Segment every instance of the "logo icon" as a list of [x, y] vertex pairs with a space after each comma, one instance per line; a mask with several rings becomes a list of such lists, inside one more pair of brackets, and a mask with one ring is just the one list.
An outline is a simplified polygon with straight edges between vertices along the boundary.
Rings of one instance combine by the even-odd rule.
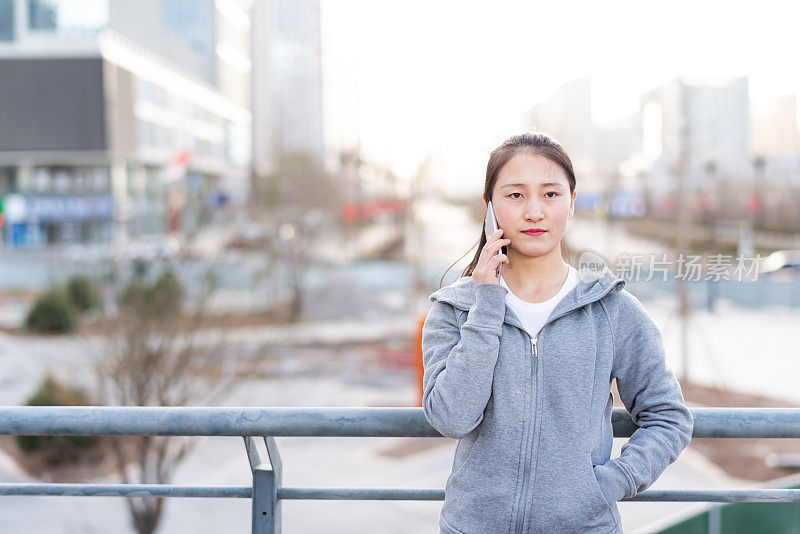
[[606, 259], [598, 253], [588, 250], [581, 253], [578, 259], [577, 269], [580, 280], [588, 283], [593, 282], [601, 278], [605, 270], [610, 269]]

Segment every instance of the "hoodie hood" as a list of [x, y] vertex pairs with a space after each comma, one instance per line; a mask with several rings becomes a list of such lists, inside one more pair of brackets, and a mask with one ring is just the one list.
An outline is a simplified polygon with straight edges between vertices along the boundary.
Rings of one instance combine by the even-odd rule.
[[[549, 321], [562, 316], [577, 308], [599, 300], [608, 294], [621, 291], [627, 283], [622, 279], [618, 278], [606, 265], [602, 271], [594, 271], [584, 270], [578, 271], [579, 282], [557, 305], [551, 314]], [[436, 291], [429, 296], [430, 302], [437, 301], [445, 302], [462, 311], [468, 311], [475, 304], [475, 287], [471, 275], [460, 278], [451, 284]], [[505, 322], [522, 328], [521, 323], [507, 306]]]

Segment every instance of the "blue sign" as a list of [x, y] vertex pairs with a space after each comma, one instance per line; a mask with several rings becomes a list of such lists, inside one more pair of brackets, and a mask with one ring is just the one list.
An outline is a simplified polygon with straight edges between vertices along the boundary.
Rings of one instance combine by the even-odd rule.
[[28, 220], [49, 221], [78, 221], [92, 219], [108, 219], [113, 216], [114, 208], [114, 201], [111, 195], [99, 195], [97, 196], [29, 196], [25, 198], [27, 206], [26, 215]]

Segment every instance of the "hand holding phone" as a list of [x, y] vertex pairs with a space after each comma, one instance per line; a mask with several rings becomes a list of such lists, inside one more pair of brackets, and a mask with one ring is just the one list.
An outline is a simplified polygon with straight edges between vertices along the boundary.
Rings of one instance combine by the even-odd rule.
[[486, 243], [482, 249], [477, 263], [472, 273], [474, 284], [489, 283], [499, 284], [502, 263], [507, 263], [508, 261], [506, 254], [506, 245], [510, 243], [510, 239], [502, 239], [502, 230], [498, 228], [497, 221], [490, 200], [487, 207], [487, 212], [484, 224], [484, 229], [486, 236]]
[[[488, 200], [487, 210], [484, 223], [484, 230], [486, 237], [488, 243], [490, 236], [496, 232], [499, 228], [493, 208], [491, 200]], [[507, 249], [505, 245], [503, 245], [498, 253], [507, 254]]]

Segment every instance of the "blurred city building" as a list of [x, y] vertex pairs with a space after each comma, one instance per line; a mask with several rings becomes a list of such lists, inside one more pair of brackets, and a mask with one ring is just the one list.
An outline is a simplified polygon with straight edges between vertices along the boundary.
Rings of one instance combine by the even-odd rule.
[[754, 213], [754, 225], [773, 228], [783, 227], [793, 231], [800, 231], [800, 212], [795, 208], [800, 200], [800, 111], [797, 104], [797, 95], [786, 95], [773, 101], [755, 106], [752, 113], [753, 120], [754, 190], [750, 208]]
[[256, 180], [264, 180], [284, 156], [294, 154], [303, 154], [322, 167], [325, 156], [325, 144], [323, 135], [321, 13], [319, 0], [271, 0], [255, 2], [252, 10], [253, 28], [253, 61], [256, 67], [253, 72], [253, 166]]
[[592, 119], [591, 78], [574, 79], [560, 86], [548, 100], [537, 105], [529, 113], [531, 128], [550, 133], [560, 140], [570, 154], [579, 180], [579, 191], [576, 208], [600, 210], [612, 216], [635, 217], [649, 213], [655, 216], [671, 216], [675, 211], [680, 176], [684, 175], [690, 209], [707, 217], [748, 220], [757, 228], [786, 229], [800, 226], [800, 219], [793, 207], [800, 198], [800, 119], [796, 96], [790, 94], [767, 105], [751, 107], [748, 79], [744, 77], [721, 78], [676, 78], [642, 95], [638, 113], [599, 126]]
[[649, 209], [657, 216], [670, 216], [675, 210], [679, 177], [683, 174], [691, 211], [716, 219], [747, 220], [756, 228], [786, 231], [800, 227], [800, 218], [793, 207], [800, 198], [800, 136], [795, 96], [785, 97], [762, 109], [751, 109], [747, 77], [675, 79], [643, 95], [641, 102], [643, 150], [622, 165], [628, 174], [641, 177], [647, 192]]
[[[396, 221], [405, 210], [406, 200], [395, 173], [379, 164], [365, 160], [361, 152], [358, 131], [358, 101], [357, 76], [351, 65], [343, 64], [345, 58], [356, 51], [349, 49], [323, 50], [323, 7], [320, 0], [270, 0], [255, 2], [252, 10], [253, 30], [253, 184], [259, 217], [269, 219], [280, 216], [279, 209], [271, 205], [275, 199], [268, 198], [276, 182], [300, 162], [311, 181], [329, 179], [339, 195], [326, 197], [325, 217], [338, 215], [335, 221], [344, 225]], [[310, 208], [312, 193], [301, 189], [309, 184], [294, 180], [300, 195], [292, 204], [303, 211]], [[284, 202], [292, 199], [292, 191], [285, 191], [277, 201]], [[326, 46], [346, 46], [336, 39], [326, 41]], [[329, 6], [327, 16], [336, 19], [337, 11]], [[328, 31], [335, 31], [336, 23], [328, 19]]]
[[744, 77], [717, 79], [675, 79], [643, 95], [641, 101], [643, 149], [639, 162], [649, 197], [656, 206], [675, 193], [678, 186], [677, 176], [683, 171], [686, 176], [687, 193], [714, 192], [719, 177], [752, 180], [751, 131], [749, 108], [748, 79]]
[[0, 143], [0, 196], [2, 200], [5, 243], [17, 247], [64, 243], [117, 242], [150, 234], [190, 234], [225, 212], [221, 209], [247, 197], [251, 159], [251, 0], [0, 0]]
[[684, 180], [684, 192], [690, 212], [696, 214], [707, 224], [714, 225], [719, 220], [734, 224], [744, 223], [748, 228], [789, 233], [800, 229], [800, 216], [795, 207], [800, 198], [800, 125], [795, 95], [789, 95], [766, 105], [753, 105], [749, 97], [749, 83], [746, 77], [723, 78], [677, 78], [656, 88], [642, 96], [640, 110], [643, 149], [621, 164], [621, 175], [640, 179], [646, 192], [647, 208], [652, 216], [669, 218], [675, 215], [680, 181]]
[[637, 116], [623, 116], [612, 122], [600, 125], [594, 122], [592, 112], [592, 85], [589, 77], [570, 80], [557, 89], [548, 100], [533, 107], [529, 115], [531, 128], [549, 133], [561, 142], [571, 157], [578, 182], [579, 195], [576, 199], [576, 209], [600, 210], [609, 207], [621, 214], [639, 214], [642, 192], [636, 189], [637, 184], [625, 184], [619, 174], [619, 165], [640, 149], [640, 139]]
[[795, 154], [800, 153], [800, 131], [798, 127], [800, 120], [800, 110], [797, 103], [797, 95], [786, 95], [771, 102], [755, 106], [752, 113], [753, 127], [753, 154], [764, 156]]

